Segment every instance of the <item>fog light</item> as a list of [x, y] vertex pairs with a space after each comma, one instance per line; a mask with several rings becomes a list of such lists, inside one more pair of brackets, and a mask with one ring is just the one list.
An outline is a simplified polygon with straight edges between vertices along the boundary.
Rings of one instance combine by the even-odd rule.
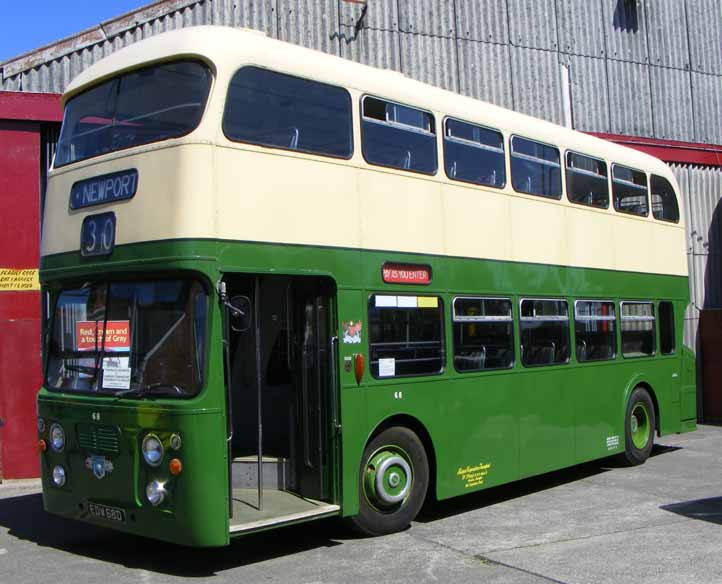
[[66, 473], [63, 467], [58, 465], [53, 468], [52, 478], [54, 483], [57, 487], [61, 487], [65, 484], [66, 480]]
[[39, 417], [37, 420], [37, 429], [39, 433], [43, 433], [45, 431], [46, 427], [45, 421], [44, 419]]
[[60, 452], [64, 449], [65, 443], [65, 436], [64, 431], [61, 425], [57, 423], [53, 423], [50, 428], [50, 444], [52, 448], [55, 452]]
[[152, 481], [147, 485], [146, 490], [146, 495], [148, 500], [153, 506], [157, 506], [161, 504], [165, 497], [166, 492], [163, 484], [158, 481]]
[[153, 434], [147, 434], [143, 440], [142, 445], [142, 452], [145, 462], [151, 466], [157, 466], [161, 463], [163, 456], [163, 447], [159, 438]]

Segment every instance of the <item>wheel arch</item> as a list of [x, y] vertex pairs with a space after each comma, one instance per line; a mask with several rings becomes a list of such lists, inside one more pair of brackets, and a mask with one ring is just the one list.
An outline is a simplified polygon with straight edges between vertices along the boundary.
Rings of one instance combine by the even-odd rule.
[[427, 499], [431, 494], [435, 499], [436, 495], [437, 463], [435, 447], [433, 441], [429, 432], [425, 425], [417, 418], [408, 414], [395, 414], [383, 420], [372, 431], [367, 438], [366, 445], [376, 436], [388, 428], [395, 426], [400, 426], [405, 427], [414, 432], [421, 441], [427, 456], [429, 468], [429, 487], [427, 491]]

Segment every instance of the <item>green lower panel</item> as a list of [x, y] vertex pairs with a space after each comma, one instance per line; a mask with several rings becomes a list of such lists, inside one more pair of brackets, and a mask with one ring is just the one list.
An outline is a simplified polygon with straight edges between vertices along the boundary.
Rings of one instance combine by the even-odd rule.
[[[192, 269], [204, 273], [212, 285], [227, 271], [331, 276], [338, 286], [338, 324], [351, 321], [364, 323], [360, 343], [343, 343], [343, 330], [339, 330], [339, 399], [341, 419], [341, 467], [334, 470], [344, 516], [358, 511], [359, 468], [364, 447], [376, 428], [385, 423], [413, 424], [429, 437], [429, 455], [436, 470], [436, 496], [451, 497], [620, 452], [624, 447], [624, 420], [627, 398], [638, 383], [650, 388], [661, 434], [692, 430], [696, 396], [693, 359], [681, 345], [683, 317], [689, 299], [688, 278], [400, 253], [239, 242], [188, 240], [117, 247], [110, 261], [80, 262], [76, 253], [42, 258], [41, 280], [50, 290], [70, 278], [81, 280], [92, 274]], [[212, 292], [207, 386], [199, 397], [181, 406], [166, 403], [167, 413], [153, 410], [158, 404], [146, 404], [148, 426], [130, 404], [118, 408], [112, 422], [123, 428], [127, 461], [118, 463], [118, 484], [106, 498], [136, 510], [136, 524], [123, 527], [132, 532], [197, 545], [220, 545], [228, 538], [220, 308]], [[516, 321], [522, 297], [564, 298], [573, 314], [574, 299], [635, 300], [674, 300], [677, 350], [673, 355], [627, 360], [619, 353], [614, 361], [577, 364], [573, 349], [570, 364], [526, 370], [519, 361], [519, 326], [515, 323], [516, 363], [510, 371], [459, 373], [453, 367], [452, 321], [449, 308], [458, 294], [511, 298]], [[445, 368], [438, 376], [373, 380], [367, 366], [358, 385], [351, 364], [356, 353], [368, 357], [368, 298], [372, 293], [438, 295], [445, 309]], [[173, 504], [178, 513], [148, 508], [142, 497], [142, 487], [151, 474], [137, 458], [138, 429], [158, 426], [166, 430], [178, 426], [184, 434], [185, 471], [174, 490]], [[83, 478], [68, 487], [69, 495], [58, 496], [46, 481], [52, 455], [45, 455], [44, 480], [48, 510], [82, 518], [77, 505], [98, 496], [100, 482], [83, 470], [79, 454], [71, 475]], [[382, 282], [381, 267], [385, 262], [406, 262], [430, 265], [434, 279], [430, 285], [390, 285]], [[60, 410], [45, 391], [41, 396], [41, 415], [88, 422], [90, 408], [67, 399]], [[198, 416], [190, 412], [205, 407], [216, 412]], [[570, 340], [574, 349], [574, 326], [570, 319]], [[111, 405], [100, 399], [91, 402], [101, 407]], [[172, 412], [188, 408], [183, 417]], [[617, 326], [617, 348], [622, 344]]]

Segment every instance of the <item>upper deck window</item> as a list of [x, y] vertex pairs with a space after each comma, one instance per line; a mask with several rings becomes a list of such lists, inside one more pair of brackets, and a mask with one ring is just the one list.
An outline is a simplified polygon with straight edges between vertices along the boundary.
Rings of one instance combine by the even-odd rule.
[[671, 184], [666, 179], [652, 174], [651, 179], [651, 187], [652, 207], [653, 215], [655, 219], [677, 223], [679, 222], [679, 209], [676, 194]]
[[437, 169], [437, 153], [434, 118], [432, 114], [424, 111], [376, 98], [367, 96], [362, 101], [362, 140], [363, 154], [366, 161], [372, 164], [427, 174], [434, 174]]
[[502, 188], [506, 183], [505, 168], [504, 145], [502, 134], [498, 131], [453, 119], [445, 119], [444, 150], [445, 168], [447, 176], [452, 179], [476, 184]]
[[647, 178], [645, 173], [640, 171], [618, 165], [613, 165], [612, 170], [613, 182], [612, 180], [614, 203], [614, 208], [619, 212], [643, 216], [648, 216]]
[[235, 74], [230, 84], [223, 122], [224, 133], [231, 140], [340, 158], [350, 158], [353, 150], [351, 99], [348, 92], [342, 88], [255, 67], [244, 67]]
[[567, 195], [569, 200], [574, 203], [607, 209], [609, 205], [609, 190], [607, 170], [607, 166], [604, 161], [569, 151], [566, 154], [566, 175]]
[[513, 136], [511, 142], [511, 171], [513, 188], [518, 192], [558, 199], [561, 198], [561, 170], [559, 150], [552, 146], [517, 136]]
[[185, 135], [197, 127], [203, 114], [213, 75], [207, 65], [198, 62], [182, 61], [148, 67], [118, 76], [79, 94], [68, 101], [65, 108], [64, 119], [58, 143], [54, 166], [58, 167], [111, 152], [149, 143]]

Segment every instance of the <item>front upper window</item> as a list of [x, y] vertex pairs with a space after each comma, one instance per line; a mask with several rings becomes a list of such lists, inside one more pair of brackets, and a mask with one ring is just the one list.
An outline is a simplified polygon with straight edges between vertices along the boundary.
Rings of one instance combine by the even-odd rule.
[[201, 120], [211, 85], [212, 75], [208, 65], [194, 61], [181, 61], [156, 65], [117, 76], [71, 98], [66, 105], [54, 166], [58, 167], [111, 152], [149, 143], [185, 135], [197, 127]]
[[61, 291], [57, 300], [50, 343], [46, 382], [48, 388], [62, 391], [120, 395], [184, 397], [196, 394], [202, 386], [206, 343], [207, 293], [198, 281], [186, 279], [99, 282]]

